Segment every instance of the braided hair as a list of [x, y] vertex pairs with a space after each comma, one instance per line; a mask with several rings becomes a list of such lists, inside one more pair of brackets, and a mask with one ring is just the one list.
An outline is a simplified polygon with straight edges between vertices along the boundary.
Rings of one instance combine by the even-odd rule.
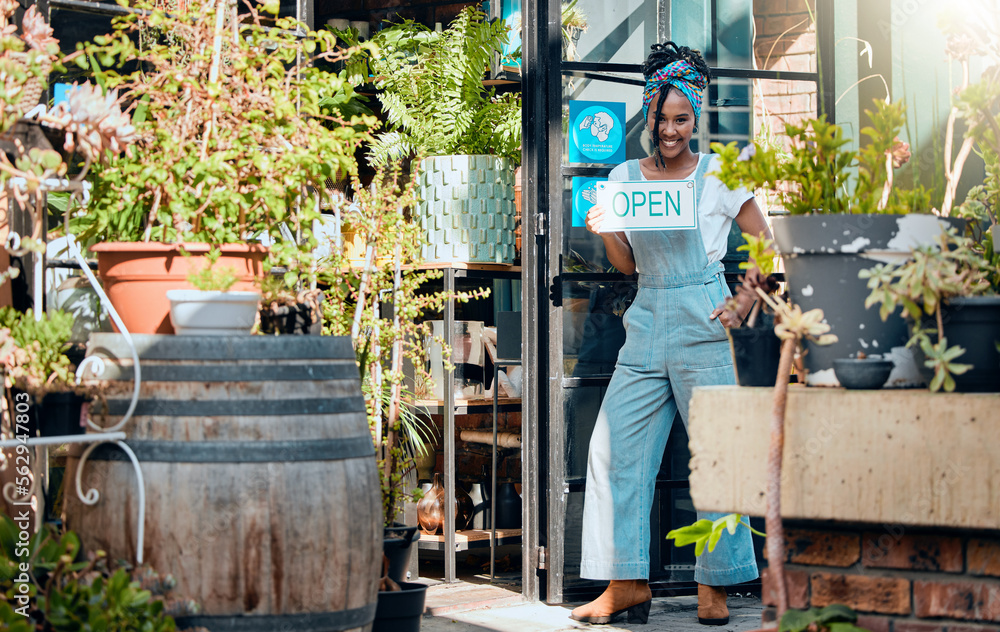
[[[648, 81], [657, 71], [671, 63], [681, 60], [687, 61], [699, 72], [704, 75], [707, 83], [711, 81], [712, 76], [710, 68], [699, 51], [685, 46], [678, 46], [672, 41], [668, 41], [662, 44], [656, 43], [651, 46], [651, 52], [642, 66], [643, 77]], [[659, 131], [660, 119], [656, 114], [654, 128], [650, 130], [651, 138], [654, 149], [654, 159], [657, 166], [662, 168], [659, 144]], [[659, 113], [669, 91], [678, 89], [669, 85], [661, 90], [656, 100], [654, 112]], [[697, 132], [698, 121], [696, 117], [695, 124], [695, 129]]]

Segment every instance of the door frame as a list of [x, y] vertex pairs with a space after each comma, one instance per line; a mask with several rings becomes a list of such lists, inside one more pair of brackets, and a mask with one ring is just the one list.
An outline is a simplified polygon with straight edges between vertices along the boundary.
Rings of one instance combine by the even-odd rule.
[[[620, 79], [621, 73], [639, 73], [640, 65], [562, 61], [560, 0], [522, 0], [523, 189], [524, 193], [522, 272], [522, 326], [524, 334], [524, 387], [522, 475], [524, 497], [523, 594], [530, 601], [564, 602], [563, 569], [565, 554], [563, 526], [569, 489], [566, 477], [563, 370], [563, 308], [549, 294], [561, 292], [561, 257], [564, 177], [601, 170], [593, 167], [571, 168], [562, 164], [562, 77], [568, 75], [605, 80]], [[834, 0], [816, 3], [818, 73], [800, 73], [713, 67], [716, 77], [814, 81], [819, 85], [819, 109], [834, 121]], [[660, 39], [669, 38], [670, 0], [659, 0], [657, 14]], [[642, 82], [641, 74], [627, 83]]]

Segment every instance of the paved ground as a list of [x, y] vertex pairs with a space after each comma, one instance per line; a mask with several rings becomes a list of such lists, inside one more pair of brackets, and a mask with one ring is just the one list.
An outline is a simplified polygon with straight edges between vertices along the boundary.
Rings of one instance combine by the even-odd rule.
[[645, 632], [742, 632], [761, 628], [761, 603], [757, 598], [729, 597], [730, 622], [727, 626], [711, 627], [699, 625], [696, 614], [697, 596], [658, 598], [653, 600], [649, 621], [647, 625], [618, 623], [605, 626], [592, 626], [571, 620], [568, 615], [575, 604], [560, 606], [525, 603], [519, 594], [494, 586], [479, 586], [460, 583], [456, 585], [437, 584], [428, 588], [427, 613], [421, 627], [421, 632], [565, 632], [587, 629], [603, 632], [630, 630]]

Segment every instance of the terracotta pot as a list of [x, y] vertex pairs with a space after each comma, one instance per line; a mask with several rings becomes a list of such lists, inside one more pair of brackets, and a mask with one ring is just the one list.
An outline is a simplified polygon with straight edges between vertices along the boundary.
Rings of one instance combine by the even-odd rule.
[[[174, 289], [193, 289], [187, 280], [188, 274], [203, 269], [206, 264], [202, 256], [209, 251], [209, 244], [171, 244], [136, 242], [112, 242], [97, 244], [90, 249], [98, 255], [98, 269], [105, 291], [130, 333], [149, 334], [173, 334], [174, 330], [169, 317], [170, 304], [165, 292]], [[240, 280], [234, 285], [233, 290], [256, 290], [255, 281], [263, 275], [262, 263], [268, 251], [258, 244], [231, 244], [220, 246], [221, 254], [216, 266], [235, 268]], [[187, 257], [181, 254], [181, 246], [193, 256]]]

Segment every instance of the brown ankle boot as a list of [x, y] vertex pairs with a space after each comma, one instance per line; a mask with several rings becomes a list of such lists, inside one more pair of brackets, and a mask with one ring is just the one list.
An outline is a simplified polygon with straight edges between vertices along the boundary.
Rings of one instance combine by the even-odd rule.
[[726, 604], [727, 594], [724, 587], [710, 586], [698, 584], [698, 619], [700, 624], [717, 626], [726, 625], [729, 621], [729, 612]]
[[573, 610], [570, 616], [573, 620], [595, 624], [609, 624], [616, 616], [626, 613], [628, 623], [647, 623], [651, 602], [651, 594], [647, 580], [612, 580], [603, 594], [595, 600]]

